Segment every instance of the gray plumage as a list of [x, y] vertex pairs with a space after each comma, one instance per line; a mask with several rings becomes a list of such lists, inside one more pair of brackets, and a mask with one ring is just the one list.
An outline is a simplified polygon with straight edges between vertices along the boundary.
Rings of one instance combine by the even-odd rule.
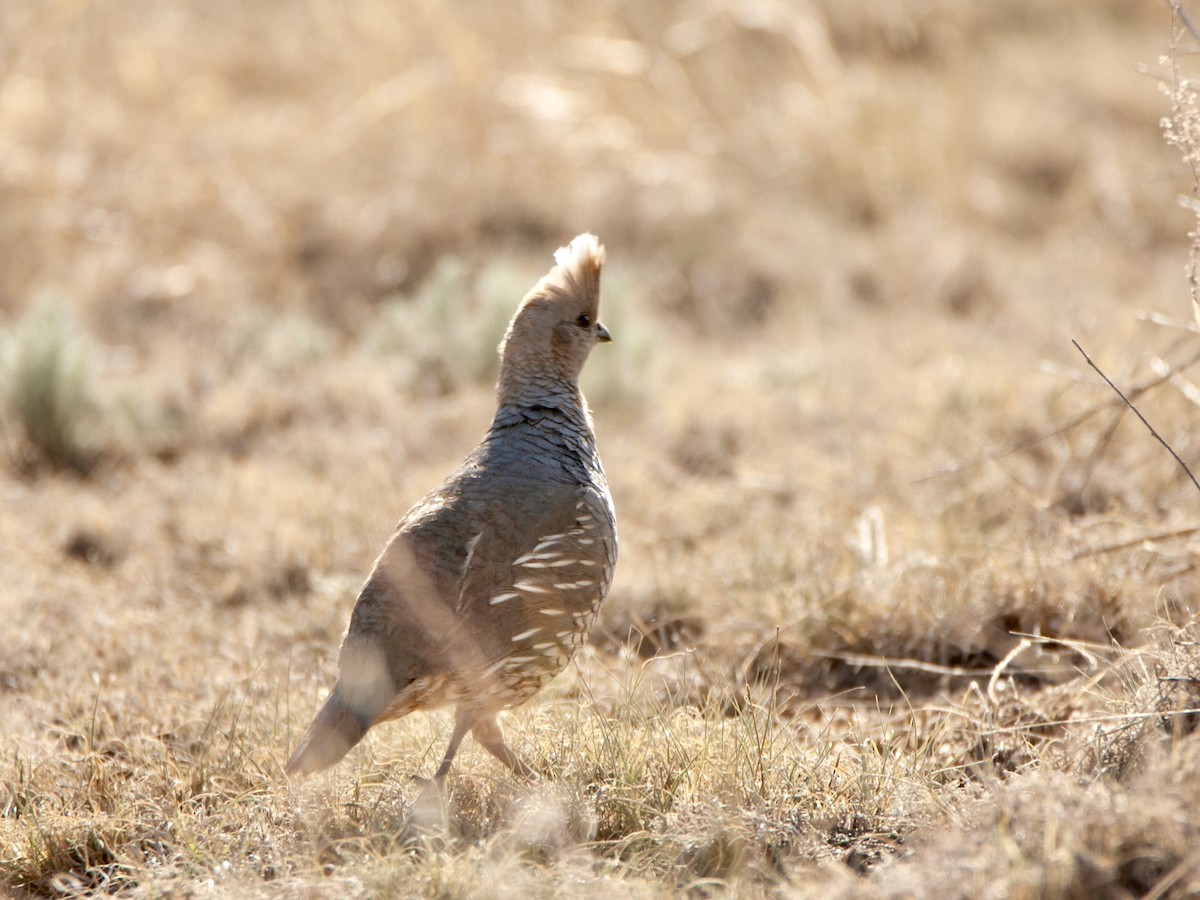
[[486, 436], [460, 467], [405, 515], [360, 592], [340, 651], [338, 681], [287, 765], [288, 774], [308, 774], [335, 764], [374, 725], [418, 710], [456, 703], [455, 727], [436, 777], [444, 777], [467, 731], [518, 775], [528, 777], [533, 771], [506, 746], [495, 717], [500, 710], [522, 704], [561, 671], [584, 641], [611, 582], [617, 551], [614, 511], [578, 376], [592, 347], [611, 338], [597, 317], [604, 248], [593, 235], [583, 233], [555, 254], [556, 265], [521, 302], [502, 340], [496, 415]]

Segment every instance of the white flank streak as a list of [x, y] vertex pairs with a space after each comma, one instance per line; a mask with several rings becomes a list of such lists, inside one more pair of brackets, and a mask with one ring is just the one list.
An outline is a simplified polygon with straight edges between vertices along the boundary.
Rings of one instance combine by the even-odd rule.
[[466, 543], [466, 557], [463, 564], [461, 576], [463, 581], [458, 600], [459, 607], [463, 604], [466, 577], [471, 565], [474, 553], [478, 543], [483, 535], [482, 531], [478, 533]]
[[546, 551], [556, 544], [566, 536], [565, 534], [548, 534], [538, 542], [536, 546], [522, 557], [518, 557], [515, 564], [520, 565], [528, 563], [530, 559], [550, 559], [558, 556], [558, 552], [547, 553]]
[[511, 638], [511, 642], [516, 643], [523, 641], [542, 630], [539, 628], [535, 628], [519, 634]]
[[497, 605], [511, 599], [517, 598], [521, 595], [515, 592], [507, 592], [496, 595], [489, 600], [489, 605]]
[[514, 561], [514, 565], [525, 565], [534, 560], [538, 560], [553, 559], [561, 555], [560, 551], [539, 552], [536, 547], [535, 550], [528, 553]]
[[580, 537], [577, 541], [580, 545], [589, 546], [595, 543], [592, 538], [586, 538]]
[[542, 609], [538, 611], [543, 615], [552, 616], [560, 616], [565, 615], [565, 611], [558, 609]]
[[484, 533], [481, 532], [477, 534], [467, 542], [466, 547], [467, 554], [464, 566], [464, 571], [469, 565], [477, 545]]
[[532, 561], [529, 561], [521, 564], [524, 568], [535, 569], [547, 568], [553, 565], [560, 565], [556, 563], [552, 563]]
[[551, 589], [526, 581], [518, 581], [512, 586], [518, 590], [533, 593], [549, 593]]

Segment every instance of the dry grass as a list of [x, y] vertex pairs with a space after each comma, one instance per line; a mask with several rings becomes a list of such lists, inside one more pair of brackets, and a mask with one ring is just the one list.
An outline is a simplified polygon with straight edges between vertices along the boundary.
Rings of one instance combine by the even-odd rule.
[[[1121, 2], [596, 4], [569, 14], [550, 4], [171, 2], [0, 4], [0, 617], [0, 892], [38, 896], [102, 892], [142, 896], [747, 896], [1182, 897], [1200, 892], [1198, 546], [1194, 487], [1073, 351], [1075, 337], [1196, 469], [1195, 333], [1136, 315], [1187, 318], [1188, 170], [1158, 128], [1173, 105], [1136, 66], [1147, 63], [1172, 86], [1178, 137], [1195, 125], [1189, 90], [1159, 58], [1172, 43], [1167, 6]], [[598, 351], [585, 374], [621, 523], [622, 555], [609, 605], [578, 665], [507, 722], [511, 741], [555, 775], [533, 789], [514, 785], [483, 752], [466, 747], [443, 799], [423, 786], [448, 733], [445, 715], [416, 716], [378, 730], [331, 775], [291, 785], [280, 765], [324, 692], [355, 588], [399, 515], [471, 448], [490, 416], [494, 350], [505, 316], [560, 242], [586, 227], [609, 245], [604, 317], [618, 343]]]

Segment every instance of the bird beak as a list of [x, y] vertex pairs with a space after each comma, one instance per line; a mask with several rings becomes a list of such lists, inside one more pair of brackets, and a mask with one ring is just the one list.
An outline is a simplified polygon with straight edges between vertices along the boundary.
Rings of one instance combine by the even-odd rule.
[[612, 338], [606, 327], [601, 323], [597, 323], [596, 329], [598, 342], [605, 343], [612, 342]]

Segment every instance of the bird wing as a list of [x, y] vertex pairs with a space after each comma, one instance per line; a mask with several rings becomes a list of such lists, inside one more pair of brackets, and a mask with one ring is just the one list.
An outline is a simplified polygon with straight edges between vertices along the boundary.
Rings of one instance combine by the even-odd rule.
[[471, 528], [465, 500], [456, 481], [450, 480], [428, 495], [403, 517], [392, 539], [376, 561], [356, 601], [338, 661], [344, 675], [347, 665], [368, 666], [387, 672], [393, 691], [399, 691], [418, 677], [434, 675], [454, 667], [447, 655], [447, 638], [457, 630], [454, 603], [467, 554]]
[[484, 656], [490, 663], [514, 651], [515, 646], [536, 638], [576, 632], [585, 633], [608, 587], [617, 548], [608, 497], [590, 485], [535, 482], [507, 485], [515, 500], [501, 505], [479, 520], [480, 530], [471, 538], [455, 609], [471, 626]]
[[395, 536], [376, 563], [356, 602], [339, 660], [343, 680], [370, 685], [373, 706], [378, 693], [395, 694], [420, 677], [482, 669], [531, 642], [541, 641], [585, 634], [608, 587], [616, 550], [608, 495], [592, 485], [512, 477], [490, 477], [484, 485], [460, 480], [453, 490], [434, 491], [403, 519]]

